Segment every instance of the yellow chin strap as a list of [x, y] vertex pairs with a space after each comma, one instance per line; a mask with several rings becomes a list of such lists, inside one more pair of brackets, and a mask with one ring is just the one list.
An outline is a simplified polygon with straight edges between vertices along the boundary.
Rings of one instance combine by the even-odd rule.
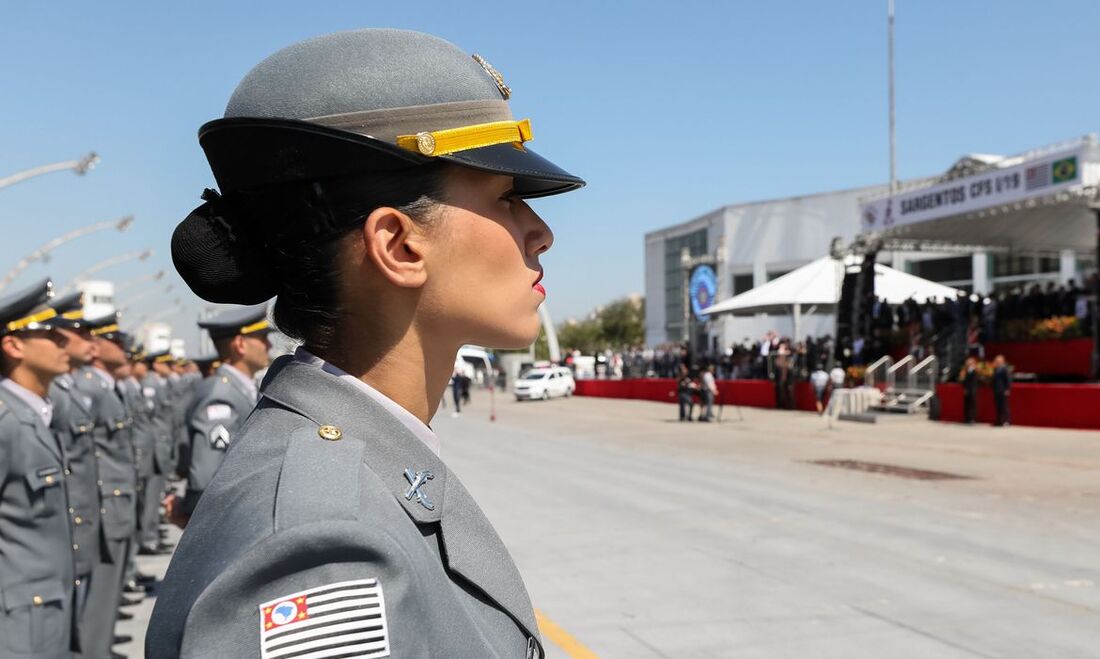
[[523, 144], [533, 138], [529, 118], [518, 121], [502, 121], [428, 132], [420, 132], [414, 135], [401, 135], [397, 137], [397, 145], [407, 150], [419, 153], [426, 156], [441, 156], [466, 150], [501, 144], [510, 143], [518, 149], [523, 150]]

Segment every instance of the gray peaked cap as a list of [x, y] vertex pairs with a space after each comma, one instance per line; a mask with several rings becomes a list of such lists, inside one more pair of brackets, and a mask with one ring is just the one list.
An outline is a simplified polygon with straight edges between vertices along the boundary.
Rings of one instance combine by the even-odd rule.
[[449, 149], [446, 143], [452, 136], [439, 136], [437, 132], [501, 122], [515, 123], [507, 102], [511, 92], [500, 73], [478, 56], [471, 56], [439, 37], [412, 31], [388, 29], [367, 29], [326, 35], [299, 42], [269, 56], [247, 74], [231, 97], [223, 119], [210, 122], [200, 130], [200, 139], [223, 193], [292, 181], [341, 177], [418, 165], [442, 159], [464, 166], [515, 177], [518, 197], [546, 196], [580, 188], [585, 182], [531, 151], [525, 143], [534, 137], [529, 123], [511, 128], [517, 136]]

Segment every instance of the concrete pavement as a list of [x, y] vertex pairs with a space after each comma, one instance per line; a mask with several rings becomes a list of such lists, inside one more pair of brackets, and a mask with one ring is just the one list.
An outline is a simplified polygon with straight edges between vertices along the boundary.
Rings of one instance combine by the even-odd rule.
[[[474, 404], [456, 419], [443, 409], [432, 425], [443, 440], [443, 456], [491, 518], [517, 561], [537, 609], [575, 642], [546, 643], [552, 657], [583, 656], [586, 649], [599, 657], [1096, 657], [1100, 634], [1100, 434], [1073, 431], [953, 426], [906, 418], [873, 425], [841, 423], [829, 431], [824, 420], [807, 413], [744, 409], [742, 420], [728, 407], [720, 424], [677, 423], [673, 404], [581, 398], [515, 403], [509, 396], [498, 399], [497, 422], [488, 421], [488, 394], [476, 391]], [[814, 464], [816, 460], [860, 461], [952, 473], [966, 479], [929, 481]], [[140, 637], [152, 605], [145, 603], [122, 631]], [[163, 573], [166, 558], [142, 559], [142, 570]], [[135, 657], [134, 643], [118, 649]]]

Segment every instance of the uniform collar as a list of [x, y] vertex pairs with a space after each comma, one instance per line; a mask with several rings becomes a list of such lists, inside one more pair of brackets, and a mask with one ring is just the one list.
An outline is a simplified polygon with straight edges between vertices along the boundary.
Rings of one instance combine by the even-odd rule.
[[53, 403], [29, 390], [9, 378], [5, 378], [0, 381], [0, 386], [2, 386], [26, 404], [43, 423], [46, 427], [50, 426], [53, 415]]
[[115, 379], [109, 372], [104, 369], [97, 367], [93, 366], [92, 369], [101, 379], [109, 384], [113, 388], [115, 384]]
[[441, 443], [437, 435], [417, 417], [387, 396], [357, 377], [350, 374], [336, 366], [311, 353], [303, 347], [298, 347], [293, 358], [297, 361], [320, 367], [324, 371], [349, 383], [378, 403], [406, 427], [411, 433], [437, 456], [441, 455]]
[[232, 365], [226, 364], [222, 364], [216, 371], [222, 374], [226, 374], [233, 379], [245, 390], [252, 401], [255, 402], [258, 397], [258, 390], [254, 380]]

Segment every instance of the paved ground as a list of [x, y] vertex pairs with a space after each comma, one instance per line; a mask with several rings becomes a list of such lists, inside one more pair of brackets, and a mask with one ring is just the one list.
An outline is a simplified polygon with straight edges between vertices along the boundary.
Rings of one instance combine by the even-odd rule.
[[[444, 456], [478, 500], [510, 548], [556, 644], [546, 641], [552, 656], [652, 657], [1058, 657], [1100, 657], [1100, 433], [943, 425], [915, 419], [894, 419], [875, 425], [841, 423], [830, 431], [823, 420], [807, 413], [726, 409], [723, 424], [677, 424], [674, 405], [583, 398], [524, 403], [501, 399], [495, 424], [487, 419], [488, 398], [482, 393], [459, 419], [441, 413], [433, 425], [444, 441]], [[957, 474], [967, 479], [928, 481], [811, 464], [825, 459], [866, 461]], [[139, 637], [151, 606], [143, 605], [126, 631]], [[143, 562], [143, 569], [163, 573], [165, 558]], [[131, 644], [119, 649], [140, 657]]]

